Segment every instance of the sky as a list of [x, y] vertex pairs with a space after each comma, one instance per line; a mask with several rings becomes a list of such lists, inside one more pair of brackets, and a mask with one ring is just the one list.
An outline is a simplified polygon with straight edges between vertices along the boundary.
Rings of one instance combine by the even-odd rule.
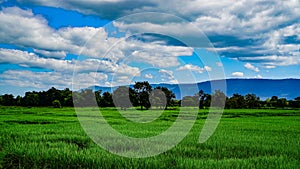
[[0, 0], [0, 94], [10, 93], [16, 95], [23, 95], [27, 91], [40, 91], [55, 87], [59, 89], [69, 88], [75, 90], [92, 86], [114, 86], [131, 84], [137, 81], [147, 80], [151, 83], [192, 83], [217, 79], [242, 78], [256, 78], [273, 79], [300, 78], [300, 0], [275, 1], [271, 0], [221, 0], [217, 1], [207, 0], [175, 0], [171, 1], [151, 0], [146, 1], [134, 0], [109, 0], [63, 1], [31, 0]]

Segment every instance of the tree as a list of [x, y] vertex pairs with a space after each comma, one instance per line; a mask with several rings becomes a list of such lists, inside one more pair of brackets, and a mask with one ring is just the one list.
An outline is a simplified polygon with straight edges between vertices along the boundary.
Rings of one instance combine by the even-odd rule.
[[272, 96], [270, 100], [270, 103], [271, 107], [278, 107], [278, 97], [276, 96]]
[[71, 106], [69, 107], [73, 106], [73, 102], [72, 91], [68, 88], [65, 89], [61, 91], [62, 103], [63, 106]]
[[279, 98], [281, 99], [278, 99], [277, 104], [278, 107], [283, 108], [287, 106], [288, 106], [288, 104], [287, 99], [283, 98]]
[[53, 107], [56, 108], [61, 108], [61, 104], [59, 100], [54, 100], [52, 103]]
[[130, 88], [129, 89], [129, 94], [130, 102], [132, 103], [132, 107], [133, 105], [134, 107], [139, 106], [138, 95], [138, 94], [134, 89]]
[[100, 106], [101, 98], [101, 93], [102, 91], [101, 90], [97, 90], [96, 92], [95, 90], [96, 103], [97, 101], [98, 106]]
[[158, 97], [155, 99], [159, 102], [159, 99], [161, 103], [158, 104], [161, 106], [165, 106], [165, 108], [166, 110], [168, 106], [171, 106], [172, 98], [173, 100], [175, 98], [175, 94], [167, 88], [165, 87], [161, 87], [159, 86], [155, 88], [154, 91], [153, 90], [155, 96]]
[[158, 87], [154, 89], [151, 93], [149, 99], [152, 107], [159, 107], [161, 109], [167, 107], [167, 100], [165, 94], [161, 89], [162, 88]]
[[293, 99], [295, 100], [290, 100], [289, 102], [289, 106], [295, 108], [300, 108], [300, 97], [296, 97], [296, 98]]
[[122, 107], [120, 108], [126, 110], [126, 108], [128, 108], [132, 106], [131, 101], [130, 103], [129, 91], [130, 93], [129, 88], [130, 87], [122, 86], [118, 87], [113, 93], [112, 96], [114, 103], [116, 107]]
[[92, 89], [85, 89], [78, 92], [73, 92], [73, 94], [74, 102], [75, 106], [84, 107], [91, 106], [95, 106], [96, 104], [94, 91], [93, 93]]
[[101, 98], [100, 105], [102, 107], [112, 107], [114, 106], [112, 96], [112, 94], [108, 92], [104, 92]]
[[[24, 97], [22, 101], [25, 106], [39, 106], [39, 101], [40, 103], [39, 98], [39, 96], [37, 92], [33, 91], [34, 92], [26, 92]], [[47, 104], [50, 105], [52, 104]]]
[[22, 97], [18, 95], [15, 100], [15, 105], [18, 106], [22, 106]]
[[15, 104], [15, 100], [13, 95], [11, 94], [4, 94], [6, 95], [2, 95], [1, 98], [2, 98], [1, 101], [1, 105], [6, 106], [14, 106]]
[[233, 96], [229, 98], [226, 102], [226, 108], [231, 108], [238, 109], [245, 108], [245, 100], [244, 96], [237, 94], [233, 94]]
[[139, 104], [139, 105], [141, 108], [142, 111], [143, 109], [143, 107], [146, 107], [144, 108], [149, 109], [151, 105], [149, 99], [150, 92], [152, 91], [152, 87], [150, 85], [148, 81], [143, 81], [145, 82], [135, 82], [134, 86], [134, 90], [136, 91]]
[[212, 94], [211, 99], [211, 103], [212, 105], [210, 106], [215, 107], [224, 108], [226, 101], [227, 98], [223, 91], [219, 90], [217, 90]]
[[207, 108], [210, 107], [211, 103], [211, 95], [209, 94], [204, 94], [203, 107], [203, 108]]
[[181, 106], [186, 107], [198, 107], [199, 105], [199, 100], [198, 96], [184, 96], [181, 102]]
[[260, 106], [259, 104], [260, 98], [258, 97], [254, 94], [247, 94], [245, 97], [245, 102], [247, 106], [247, 108], [253, 109], [254, 108], [259, 108]]

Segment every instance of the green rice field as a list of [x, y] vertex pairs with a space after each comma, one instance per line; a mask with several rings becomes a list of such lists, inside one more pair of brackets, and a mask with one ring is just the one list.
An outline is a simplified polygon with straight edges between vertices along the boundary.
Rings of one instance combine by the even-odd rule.
[[[102, 148], [92, 141], [82, 128], [77, 118], [74, 108], [44, 108], [4, 107], [0, 107], [0, 168], [268, 168], [272, 169], [277, 168], [300, 168], [300, 110], [260, 109], [251, 110], [247, 109], [225, 110], [216, 131], [205, 143], [199, 143], [199, 135], [208, 114], [208, 110], [199, 110], [197, 119], [193, 127], [187, 136], [177, 145], [173, 148], [159, 155], [146, 158], [131, 158], [123, 157], [110, 153]], [[117, 109], [111, 108], [100, 108], [103, 115], [108, 123], [119, 132], [132, 137], [147, 137], [159, 134], [171, 126], [177, 117], [178, 109], [170, 110], [165, 110], [159, 118], [149, 123], [136, 123], [128, 121], [118, 113]], [[99, 108], [82, 108], [84, 111], [97, 113]]]

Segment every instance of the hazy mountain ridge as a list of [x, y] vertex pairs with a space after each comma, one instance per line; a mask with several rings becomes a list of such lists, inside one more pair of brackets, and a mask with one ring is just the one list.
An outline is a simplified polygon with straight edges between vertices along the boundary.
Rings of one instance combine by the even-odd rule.
[[[293, 99], [296, 97], [300, 96], [300, 79], [227, 79], [226, 82], [227, 90], [226, 95], [231, 97], [234, 93], [238, 93], [244, 95], [250, 93], [255, 94], [263, 99], [265, 99], [274, 96], [283, 97], [289, 99]], [[167, 84], [161, 83], [163, 84], [150, 84], [154, 88], [158, 86], [166, 87], [174, 92], [176, 96], [176, 99], [180, 99], [184, 96], [189, 95], [194, 95], [197, 91], [195, 84]], [[199, 90], [202, 89], [206, 93], [212, 93], [210, 83], [217, 83], [221, 80], [213, 80], [215, 81], [198, 82], [197, 85]], [[109, 87], [93, 86], [89, 88], [96, 90], [102, 90], [102, 92], [111, 92], [118, 87]], [[134, 87], [131, 84], [130, 87]]]

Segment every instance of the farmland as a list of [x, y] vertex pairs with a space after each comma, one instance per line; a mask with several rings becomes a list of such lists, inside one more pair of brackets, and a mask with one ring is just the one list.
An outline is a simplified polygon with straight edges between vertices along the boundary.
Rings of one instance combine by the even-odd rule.
[[[127, 158], [112, 154], [101, 148], [86, 135], [77, 118], [74, 108], [63, 108], [59, 109], [43, 107], [43, 108], [0, 107], [0, 168], [298, 168], [300, 164], [300, 110], [260, 109], [239, 109], [225, 110], [217, 129], [210, 139], [204, 143], [198, 143], [199, 134], [207, 116], [208, 110], [200, 110], [196, 122], [188, 135], [176, 146], [172, 149], [166, 152], [156, 156], [145, 158]], [[122, 117], [115, 108], [99, 108], [108, 123], [119, 132], [132, 137], [147, 137], [159, 134], [171, 126], [176, 119], [179, 110], [165, 110], [159, 118], [149, 123], [137, 123], [131, 122]], [[82, 108], [86, 111], [99, 112], [98, 108]]]

